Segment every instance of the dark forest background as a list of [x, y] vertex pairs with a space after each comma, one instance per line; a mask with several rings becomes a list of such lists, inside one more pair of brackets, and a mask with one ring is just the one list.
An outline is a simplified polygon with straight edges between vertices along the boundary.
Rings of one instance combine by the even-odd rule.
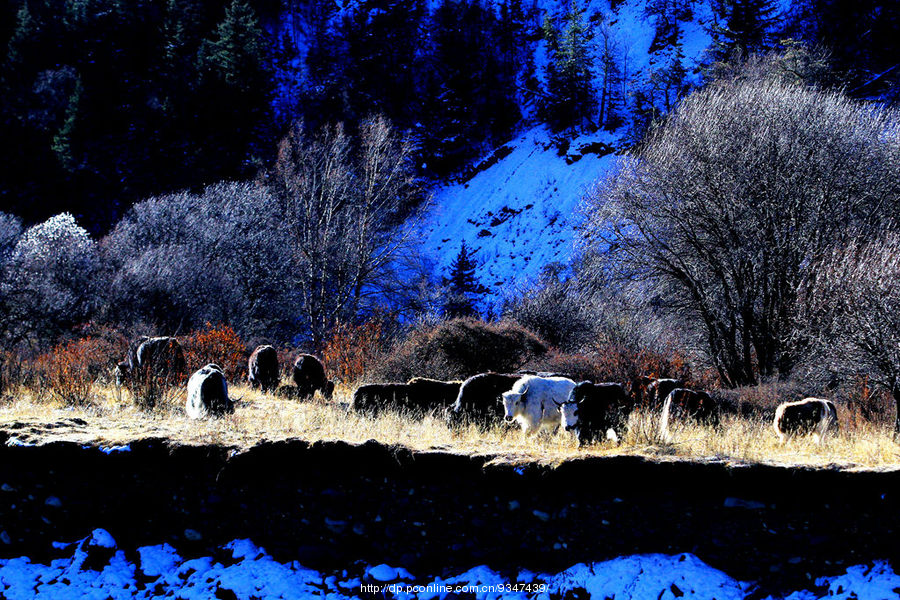
[[[575, 1], [547, 15], [528, 0], [441, 0], [431, 6], [422, 0], [363, 0], [342, 9], [328, 1], [237, 0], [224, 4], [208, 0], [5, 0], [0, 6], [0, 209], [33, 224], [66, 210], [94, 235], [104, 234], [142, 197], [187, 189], [197, 191], [220, 180], [248, 179], [273, 162], [278, 141], [297, 120], [308, 130], [340, 121], [352, 137], [361, 119], [380, 114], [414, 139], [418, 174], [436, 180], [460, 171], [475, 157], [501, 143], [521, 124], [525, 111], [559, 131], [574, 127], [633, 127], [636, 138], [661, 112], [654, 90], [609, 85], [616, 73], [615, 55], [593, 64], [590, 51], [598, 18]], [[896, 102], [900, 77], [900, 17], [893, 3], [870, 0], [801, 0], [786, 14], [778, 13], [770, 0], [720, 0], [717, 23], [709, 26], [717, 44], [709, 58], [710, 66], [737, 51], [749, 53], [776, 49], [786, 37], [826, 48], [836, 84], [856, 96]], [[677, 50], [682, 41], [672, 23], [690, 14], [691, 0], [656, 0], [646, 10], [657, 20], [656, 50]], [[655, 80], [683, 95], [688, 75], [676, 60]], [[541, 39], [547, 42], [549, 62], [538, 74], [534, 50]], [[294, 39], [278, 39], [277, 31], [301, 33], [307, 44], [300, 53]]]

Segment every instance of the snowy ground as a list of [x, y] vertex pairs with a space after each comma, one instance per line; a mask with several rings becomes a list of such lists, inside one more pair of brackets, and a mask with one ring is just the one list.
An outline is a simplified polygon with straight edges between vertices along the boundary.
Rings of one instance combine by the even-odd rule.
[[[71, 544], [54, 544], [63, 557], [47, 564], [34, 564], [26, 557], [0, 560], [0, 599], [111, 599], [168, 597], [186, 599], [281, 599], [383, 597], [404, 600], [442, 600], [450, 594], [471, 594], [478, 600], [548, 600], [561, 597], [622, 600], [626, 599], [687, 600], [712, 599], [727, 600], [744, 598], [753, 588], [752, 584], [740, 582], [709, 566], [693, 555], [635, 555], [598, 563], [578, 564], [557, 574], [536, 574], [524, 571], [509, 579], [483, 565], [450, 578], [417, 577], [401, 568], [379, 565], [350, 572], [327, 574], [305, 568], [296, 562], [279, 563], [249, 540], [236, 540], [226, 545], [218, 560], [209, 557], [185, 560], [168, 544], [144, 547], [130, 554], [118, 549], [112, 535], [98, 528], [90, 537]], [[854, 566], [841, 575], [816, 579], [816, 592], [801, 590], [786, 596], [790, 600], [810, 600], [818, 598], [881, 600], [899, 597], [900, 578], [887, 563], [877, 562], [871, 566]]]

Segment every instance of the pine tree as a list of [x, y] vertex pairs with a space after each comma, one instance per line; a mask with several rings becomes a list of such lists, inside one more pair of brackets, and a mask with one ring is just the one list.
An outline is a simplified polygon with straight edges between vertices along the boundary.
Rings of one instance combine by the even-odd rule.
[[718, 60], [730, 60], [735, 54], [744, 56], [761, 53], [773, 48], [776, 40], [772, 30], [782, 21], [774, 0], [722, 0], [725, 23], [714, 30], [716, 40], [713, 55]]
[[624, 78], [619, 62], [619, 53], [609, 29], [604, 27], [600, 32], [600, 57], [599, 72], [602, 86], [599, 91], [600, 98], [597, 117], [597, 123], [612, 131], [621, 124], [622, 120], [617, 111], [620, 105], [624, 103], [624, 95], [622, 91]]
[[272, 126], [270, 115], [270, 102], [273, 90], [272, 59], [266, 35], [250, 5], [244, 0], [234, 0], [226, 9], [224, 18], [211, 38], [204, 41], [199, 49], [198, 64], [202, 89], [200, 98], [202, 117], [211, 136], [207, 143], [220, 153], [218, 164], [209, 165], [215, 170], [250, 172], [258, 167], [263, 155], [271, 150], [265, 143], [271, 135], [267, 128]]
[[25, 59], [25, 48], [33, 39], [36, 28], [36, 23], [30, 11], [28, 2], [24, 2], [18, 11], [16, 16], [17, 24], [13, 34], [8, 44], [7, 60], [9, 67], [14, 67], [22, 64]]
[[593, 37], [590, 28], [585, 24], [584, 15], [586, 9], [578, 4], [578, 0], [571, 0], [568, 11], [562, 18], [564, 26], [560, 31], [548, 15], [545, 19], [543, 29], [544, 38], [547, 43], [550, 56], [546, 69], [547, 92], [541, 106], [542, 116], [555, 129], [566, 129], [582, 125], [591, 119], [595, 107], [590, 46]]
[[516, 97], [515, 68], [507, 63], [510, 55], [496, 50], [502, 36], [502, 27], [494, 13], [479, 0], [443, 0], [434, 11], [429, 27], [433, 45], [432, 58], [435, 65], [428, 74], [427, 89], [421, 100], [426, 132], [422, 145], [430, 167], [443, 174], [451, 173], [484, 149], [484, 145], [503, 141], [520, 118]]
[[490, 291], [478, 282], [475, 272], [478, 266], [465, 242], [462, 242], [459, 252], [451, 265], [449, 276], [442, 281], [448, 289], [447, 299], [443, 311], [445, 316], [449, 318], [468, 317], [477, 315], [476, 303], [477, 298]]
[[245, 0], [233, 0], [226, 10], [224, 19], [219, 25], [213, 38], [206, 41], [201, 49], [201, 60], [207, 70], [211, 71], [227, 85], [241, 92], [250, 92], [261, 82], [269, 77], [270, 68], [268, 64], [268, 46], [265, 34], [251, 6]]
[[51, 149], [65, 171], [72, 172], [75, 168], [75, 159], [72, 144], [72, 137], [77, 127], [79, 107], [83, 92], [83, 86], [79, 77], [75, 82], [75, 87], [69, 98], [65, 113], [65, 119], [62, 125], [51, 141]]

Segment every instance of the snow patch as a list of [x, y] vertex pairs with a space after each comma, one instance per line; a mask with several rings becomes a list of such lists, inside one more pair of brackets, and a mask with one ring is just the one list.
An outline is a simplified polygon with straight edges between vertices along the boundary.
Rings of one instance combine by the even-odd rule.
[[113, 549], [116, 548], [116, 543], [113, 537], [106, 530], [98, 528], [93, 531], [91, 536], [88, 541], [88, 546], [90, 546]]
[[[576, 565], [547, 580], [549, 588], [562, 595], [580, 589], [586, 591], [589, 597], [621, 599], [628, 598], [658, 598], [662, 600], [681, 598], [688, 600], [741, 600], [746, 594], [750, 585], [738, 581], [704, 563], [694, 555], [688, 554], [674, 555], [649, 554], [619, 558], [600, 563]], [[538, 595], [537, 600], [550, 600], [550, 594]]]
[[[487, 566], [478, 566], [455, 576], [415, 579], [407, 570], [386, 564], [358, 567], [358, 571], [326, 574], [306, 568], [296, 562], [278, 563], [262, 548], [247, 539], [235, 540], [223, 547], [231, 552], [234, 563], [226, 565], [207, 557], [184, 560], [170, 544], [138, 548], [136, 565], [130, 562], [108, 531], [97, 529], [89, 537], [72, 544], [53, 544], [56, 549], [72, 548], [72, 557], [53, 560], [47, 565], [33, 563], [26, 557], [0, 560], [0, 597], [8, 599], [111, 599], [174, 597], [190, 600], [228, 597], [293, 600], [321, 599], [342, 600], [373, 594], [398, 600], [443, 600], [452, 596], [466, 595], [477, 600], [548, 600], [561, 597], [589, 597], [619, 600], [634, 598], [736, 600], [746, 597], [752, 585], [732, 578], [690, 554], [669, 555], [655, 554], [628, 556], [602, 562], [577, 564], [555, 575], [521, 571], [514, 581]], [[880, 561], [873, 564], [850, 567], [844, 575], [817, 578], [816, 585], [827, 592], [828, 598], [868, 600], [895, 598], [900, 579], [887, 562]], [[100, 569], [86, 564], [91, 547], [115, 551]], [[810, 600], [819, 596], [804, 589], [786, 597], [790, 600]]]
[[106, 454], [111, 454], [131, 451], [130, 445], [124, 445], [100, 446], [100, 451]]
[[21, 440], [18, 438], [13, 436], [7, 439], [6, 445], [9, 447], [31, 447], [35, 446], [35, 444]]

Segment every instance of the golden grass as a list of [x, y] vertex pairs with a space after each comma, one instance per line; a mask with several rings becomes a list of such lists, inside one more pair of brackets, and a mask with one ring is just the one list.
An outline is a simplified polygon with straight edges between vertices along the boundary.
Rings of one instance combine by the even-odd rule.
[[843, 429], [817, 446], [810, 438], [797, 438], [781, 446], [768, 422], [729, 417], [718, 430], [699, 426], [675, 425], [665, 441], [657, 431], [655, 415], [632, 414], [629, 431], [620, 445], [608, 442], [579, 449], [572, 433], [524, 437], [517, 428], [502, 426], [483, 433], [472, 427], [453, 432], [439, 418], [416, 419], [388, 412], [374, 419], [347, 411], [350, 389], [337, 390], [333, 401], [300, 402], [233, 385], [230, 395], [241, 399], [234, 414], [223, 418], [197, 421], [186, 418], [182, 409], [186, 394], [183, 390], [173, 396], [171, 403], [154, 412], [143, 412], [132, 406], [128, 393], [112, 387], [96, 386], [94, 404], [84, 408], [68, 408], [23, 388], [0, 404], [0, 428], [27, 442], [38, 443], [59, 440], [102, 445], [117, 445], [152, 437], [166, 438], [175, 444], [215, 444], [246, 449], [260, 442], [292, 439], [361, 442], [371, 439], [387, 444], [400, 444], [420, 452], [433, 450], [495, 456], [498, 461], [556, 464], [574, 457], [628, 455], [663, 460], [714, 460], [738, 463], [761, 463], [816, 467], [886, 470], [900, 468], [900, 448], [887, 428], [869, 424]]

